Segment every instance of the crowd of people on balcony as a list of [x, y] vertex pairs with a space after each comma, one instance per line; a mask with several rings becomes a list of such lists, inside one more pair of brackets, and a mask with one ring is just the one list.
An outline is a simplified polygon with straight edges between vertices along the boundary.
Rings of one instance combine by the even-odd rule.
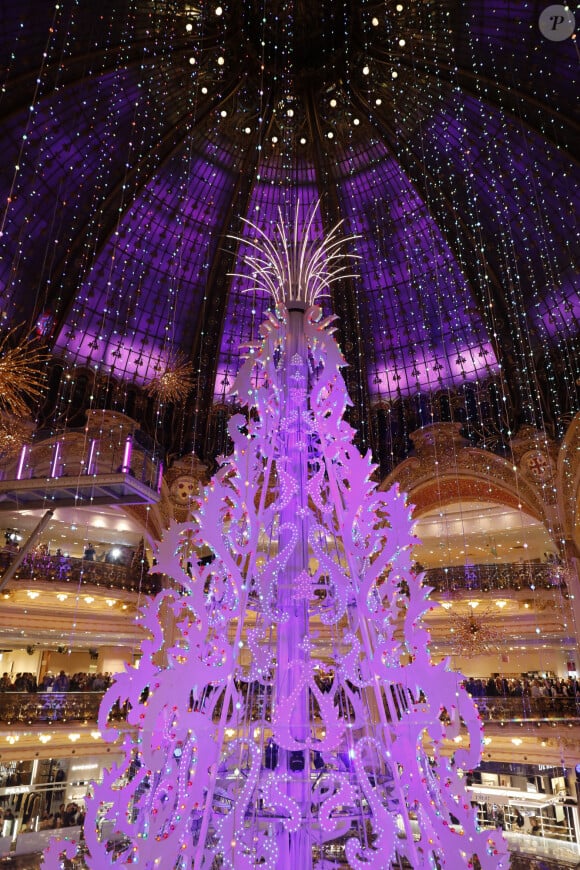
[[78, 672], [69, 677], [63, 669], [57, 674], [48, 671], [39, 683], [36, 676], [30, 672], [18, 673], [13, 679], [8, 672], [4, 672], [0, 680], [0, 692], [26, 692], [30, 693], [43, 692], [59, 693], [64, 692], [103, 692], [111, 685], [112, 677], [111, 673], [94, 673]]
[[580, 682], [572, 677], [565, 678], [551, 677], [536, 677], [530, 678], [524, 675], [517, 677], [508, 677], [500, 675], [493, 675], [486, 679], [475, 679], [471, 677], [466, 679], [465, 686], [470, 695], [475, 698], [483, 697], [488, 698], [528, 697], [533, 699], [546, 698], [580, 698]]
[[[39, 817], [24, 816], [24, 820], [19, 830], [22, 835], [32, 830], [48, 830], [66, 828], [74, 826], [82, 826], [85, 818], [85, 809], [73, 801], [66, 804], [61, 802], [59, 809], [52, 813], [45, 809], [41, 813]], [[0, 828], [5, 836], [13, 834], [14, 823], [16, 819], [16, 815], [10, 806], [6, 808], [0, 808]]]
[[[64, 583], [69, 582], [90, 584], [143, 592], [150, 594], [156, 593], [161, 585], [159, 575], [149, 572], [150, 565], [143, 538], [135, 546], [116, 544], [86, 542], [81, 556], [73, 556], [59, 548], [53, 551], [46, 542], [42, 542], [27, 553], [14, 576], [13, 582], [35, 580]], [[17, 542], [9, 541], [0, 550], [0, 573], [4, 572], [18, 556], [20, 548]]]
[[[138, 556], [138, 567], [143, 566], [144, 570], [148, 570], [149, 566], [145, 551], [143, 539], [136, 547], [119, 544], [100, 543], [100, 553], [94, 544], [89, 541], [85, 544], [81, 559], [85, 561], [95, 561], [127, 567], [131, 567], [135, 557]], [[26, 557], [26, 563], [34, 563], [36, 567], [44, 561], [48, 564], [62, 566], [64, 570], [70, 570], [71, 562], [77, 561], [79, 557], [74, 557], [60, 547], [52, 550], [49, 543], [42, 541], [32, 548]], [[21, 547], [22, 535], [8, 529], [5, 533], [5, 543], [0, 549], [0, 562], [9, 564], [12, 558], [20, 552]]]

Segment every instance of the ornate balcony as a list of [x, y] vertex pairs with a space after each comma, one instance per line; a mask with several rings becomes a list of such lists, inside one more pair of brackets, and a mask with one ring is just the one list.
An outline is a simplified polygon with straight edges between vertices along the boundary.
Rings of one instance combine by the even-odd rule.
[[71, 430], [47, 437], [38, 431], [34, 442], [24, 444], [17, 459], [12, 458], [0, 468], [0, 507], [4, 510], [40, 509], [105, 505], [125, 505], [154, 504], [159, 500], [162, 480], [163, 464], [153, 445], [145, 446], [142, 435], [135, 422], [125, 415], [110, 411], [89, 413], [87, 426], [80, 430]]
[[566, 569], [557, 563], [516, 562], [518, 563], [488, 564], [477, 564], [428, 569], [425, 573], [425, 585], [431, 587], [438, 593], [452, 593], [462, 590], [482, 592], [495, 591], [565, 588], [567, 584]]
[[7, 691], [0, 694], [0, 722], [7, 725], [15, 725], [52, 724], [56, 723], [97, 721], [100, 704], [103, 696], [103, 692], [42, 692], [32, 693]]
[[[17, 570], [11, 583], [38, 581], [78, 584], [88, 584], [103, 588], [153, 594], [160, 589], [160, 575], [152, 574], [141, 570], [141, 566], [136, 569], [130, 566], [69, 557], [30, 554]], [[15, 558], [13, 553], [0, 553], [0, 576], [6, 571]]]
[[508, 721], [539, 721], [548, 720], [552, 722], [560, 720], [580, 719], [580, 697], [541, 697], [533, 698], [526, 696], [502, 697], [478, 697], [474, 698], [482, 720], [486, 723], [502, 723]]

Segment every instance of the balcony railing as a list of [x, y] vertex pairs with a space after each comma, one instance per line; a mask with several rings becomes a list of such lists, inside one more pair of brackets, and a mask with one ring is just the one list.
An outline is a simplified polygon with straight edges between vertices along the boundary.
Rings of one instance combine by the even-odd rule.
[[7, 725], [25, 725], [48, 723], [46, 724], [73, 722], [97, 721], [100, 704], [103, 696], [103, 692], [42, 692], [32, 693], [8, 691], [0, 693], [0, 722]]
[[[103, 692], [42, 692], [32, 693], [8, 691], [0, 693], [0, 722], [7, 724], [30, 724], [46, 722], [89, 721], [96, 721]], [[474, 699], [484, 723], [527, 720], [561, 720], [580, 719], [580, 698], [481, 697]], [[123, 718], [123, 710], [119, 709], [118, 718]]]
[[[35, 555], [30, 554], [24, 561], [17, 571], [11, 583], [39, 581], [79, 584], [89, 584], [104, 588], [153, 594], [159, 591], [160, 585], [159, 575], [142, 571], [140, 566], [136, 569], [129, 566], [70, 557]], [[6, 571], [15, 557], [14, 553], [0, 553], [0, 576]]]
[[424, 583], [438, 592], [453, 592], [457, 590], [466, 590], [479, 592], [530, 589], [545, 589], [562, 588], [566, 586], [566, 568], [556, 563], [528, 563], [488, 564], [454, 566], [446, 568], [433, 568], [425, 571]]
[[[39, 439], [33, 445], [27, 444], [23, 446], [18, 461], [7, 468], [0, 468], [0, 481], [11, 480], [21, 481], [36, 478], [51, 480], [62, 478], [76, 478], [77, 486], [82, 486], [84, 478], [96, 477], [117, 473], [125, 473], [140, 481], [152, 490], [159, 491], [163, 468], [160, 456], [155, 452], [146, 448], [137, 440], [135, 435], [128, 435], [121, 443], [103, 448], [99, 438], [89, 439], [84, 446], [83, 455], [72, 458], [68, 455], [66, 439]], [[49, 458], [43, 455], [39, 460], [34, 448], [40, 444], [49, 445], [51, 454]]]
[[[100, 439], [94, 438], [83, 443], [82, 456], [75, 455], [65, 437], [48, 441], [37, 440], [33, 445], [25, 444], [16, 463], [12, 462], [6, 467], [0, 467], [0, 504], [3, 510], [30, 510], [65, 507], [74, 507], [116, 504], [153, 504], [159, 500], [161, 490], [163, 467], [160, 457], [153, 451], [145, 449], [139, 442], [136, 434], [127, 436], [120, 444], [100, 449]], [[44, 449], [35, 450], [39, 443]]]
[[542, 697], [534, 698], [526, 696], [502, 697], [475, 697], [474, 701], [484, 722], [495, 722], [529, 720], [542, 720], [575, 719], [580, 718], [580, 697]]

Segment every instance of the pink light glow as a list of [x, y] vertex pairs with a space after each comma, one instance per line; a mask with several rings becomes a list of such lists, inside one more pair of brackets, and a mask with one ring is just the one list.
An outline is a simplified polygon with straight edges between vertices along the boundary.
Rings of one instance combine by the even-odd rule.
[[29, 448], [28, 445], [23, 445], [20, 455], [16, 476], [16, 479], [19, 480], [23, 478], [23, 475], [27, 457]]
[[58, 472], [59, 468], [60, 455], [61, 449], [61, 442], [56, 442], [54, 446], [53, 458], [51, 463], [50, 476], [54, 478], [59, 476]]
[[125, 473], [129, 472], [131, 467], [131, 461], [132, 451], [133, 445], [132, 436], [128, 436], [126, 440], [125, 444], [123, 460], [121, 471]]
[[87, 465], [86, 470], [87, 475], [92, 475], [96, 473], [96, 461], [98, 450], [99, 443], [98, 439], [92, 439], [90, 443], [89, 453]]
[[[196, 501], [190, 521], [171, 524], [158, 550], [156, 569], [174, 582], [142, 606], [143, 643], [140, 665], [117, 675], [102, 703], [98, 725], [106, 742], [122, 741], [122, 758], [95, 788], [85, 819], [86, 863], [93, 870], [107, 867], [179, 870], [209, 868], [216, 853], [227, 870], [310, 870], [340, 863], [356, 870], [384, 870], [405, 861], [416, 870], [469, 868], [476, 855], [482, 870], [508, 868], [507, 850], [499, 831], [478, 831], [462, 772], [479, 764], [481, 722], [459, 674], [430, 659], [428, 631], [423, 621], [428, 593], [412, 569], [413, 525], [410, 507], [396, 487], [381, 493], [370, 479], [375, 466], [353, 446], [354, 432], [342, 416], [349, 401], [341, 370], [345, 363], [333, 334], [332, 322], [316, 306], [305, 311], [281, 304], [261, 327], [261, 344], [242, 366], [233, 388], [239, 403], [253, 412], [233, 415], [228, 426], [233, 449]], [[44, 869], [57, 870], [58, 845], [50, 846]], [[112, 706], [126, 704], [126, 724], [110, 718]]]
[[492, 346], [488, 343], [479, 343], [473, 347], [465, 347], [451, 354], [443, 349], [437, 357], [432, 356], [415, 364], [407, 363], [372, 372], [367, 380], [371, 395], [400, 392], [406, 395], [421, 391], [432, 391], [444, 386], [452, 386], [463, 381], [470, 381], [488, 376], [492, 372], [498, 372], [497, 361]]

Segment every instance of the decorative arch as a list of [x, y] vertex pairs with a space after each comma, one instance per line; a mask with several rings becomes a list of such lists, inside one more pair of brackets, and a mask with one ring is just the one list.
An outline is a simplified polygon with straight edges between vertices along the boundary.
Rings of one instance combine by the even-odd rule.
[[[548, 519], [545, 503], [537, 486], [530, 480], [526, 467], [514, 458], [512, 462], [484, 450], [473, 447], [460, 433], [462, 428], [460, 423], [435, 423], [414, 432], [410, 436], [414, 446], [414, 454], [402, 462], [381, 482], [380, 489], [386, 490], [396, 482], [406, 494], [410, 503], [414, 505], [415, 516], [419, 516], [436, 505], [445, 505], [464, 500], [474, 501], [479, 500], [491, 501], [524, 511], [545, 525]], [[521, 455], [527, 456], [528, 450]]]

